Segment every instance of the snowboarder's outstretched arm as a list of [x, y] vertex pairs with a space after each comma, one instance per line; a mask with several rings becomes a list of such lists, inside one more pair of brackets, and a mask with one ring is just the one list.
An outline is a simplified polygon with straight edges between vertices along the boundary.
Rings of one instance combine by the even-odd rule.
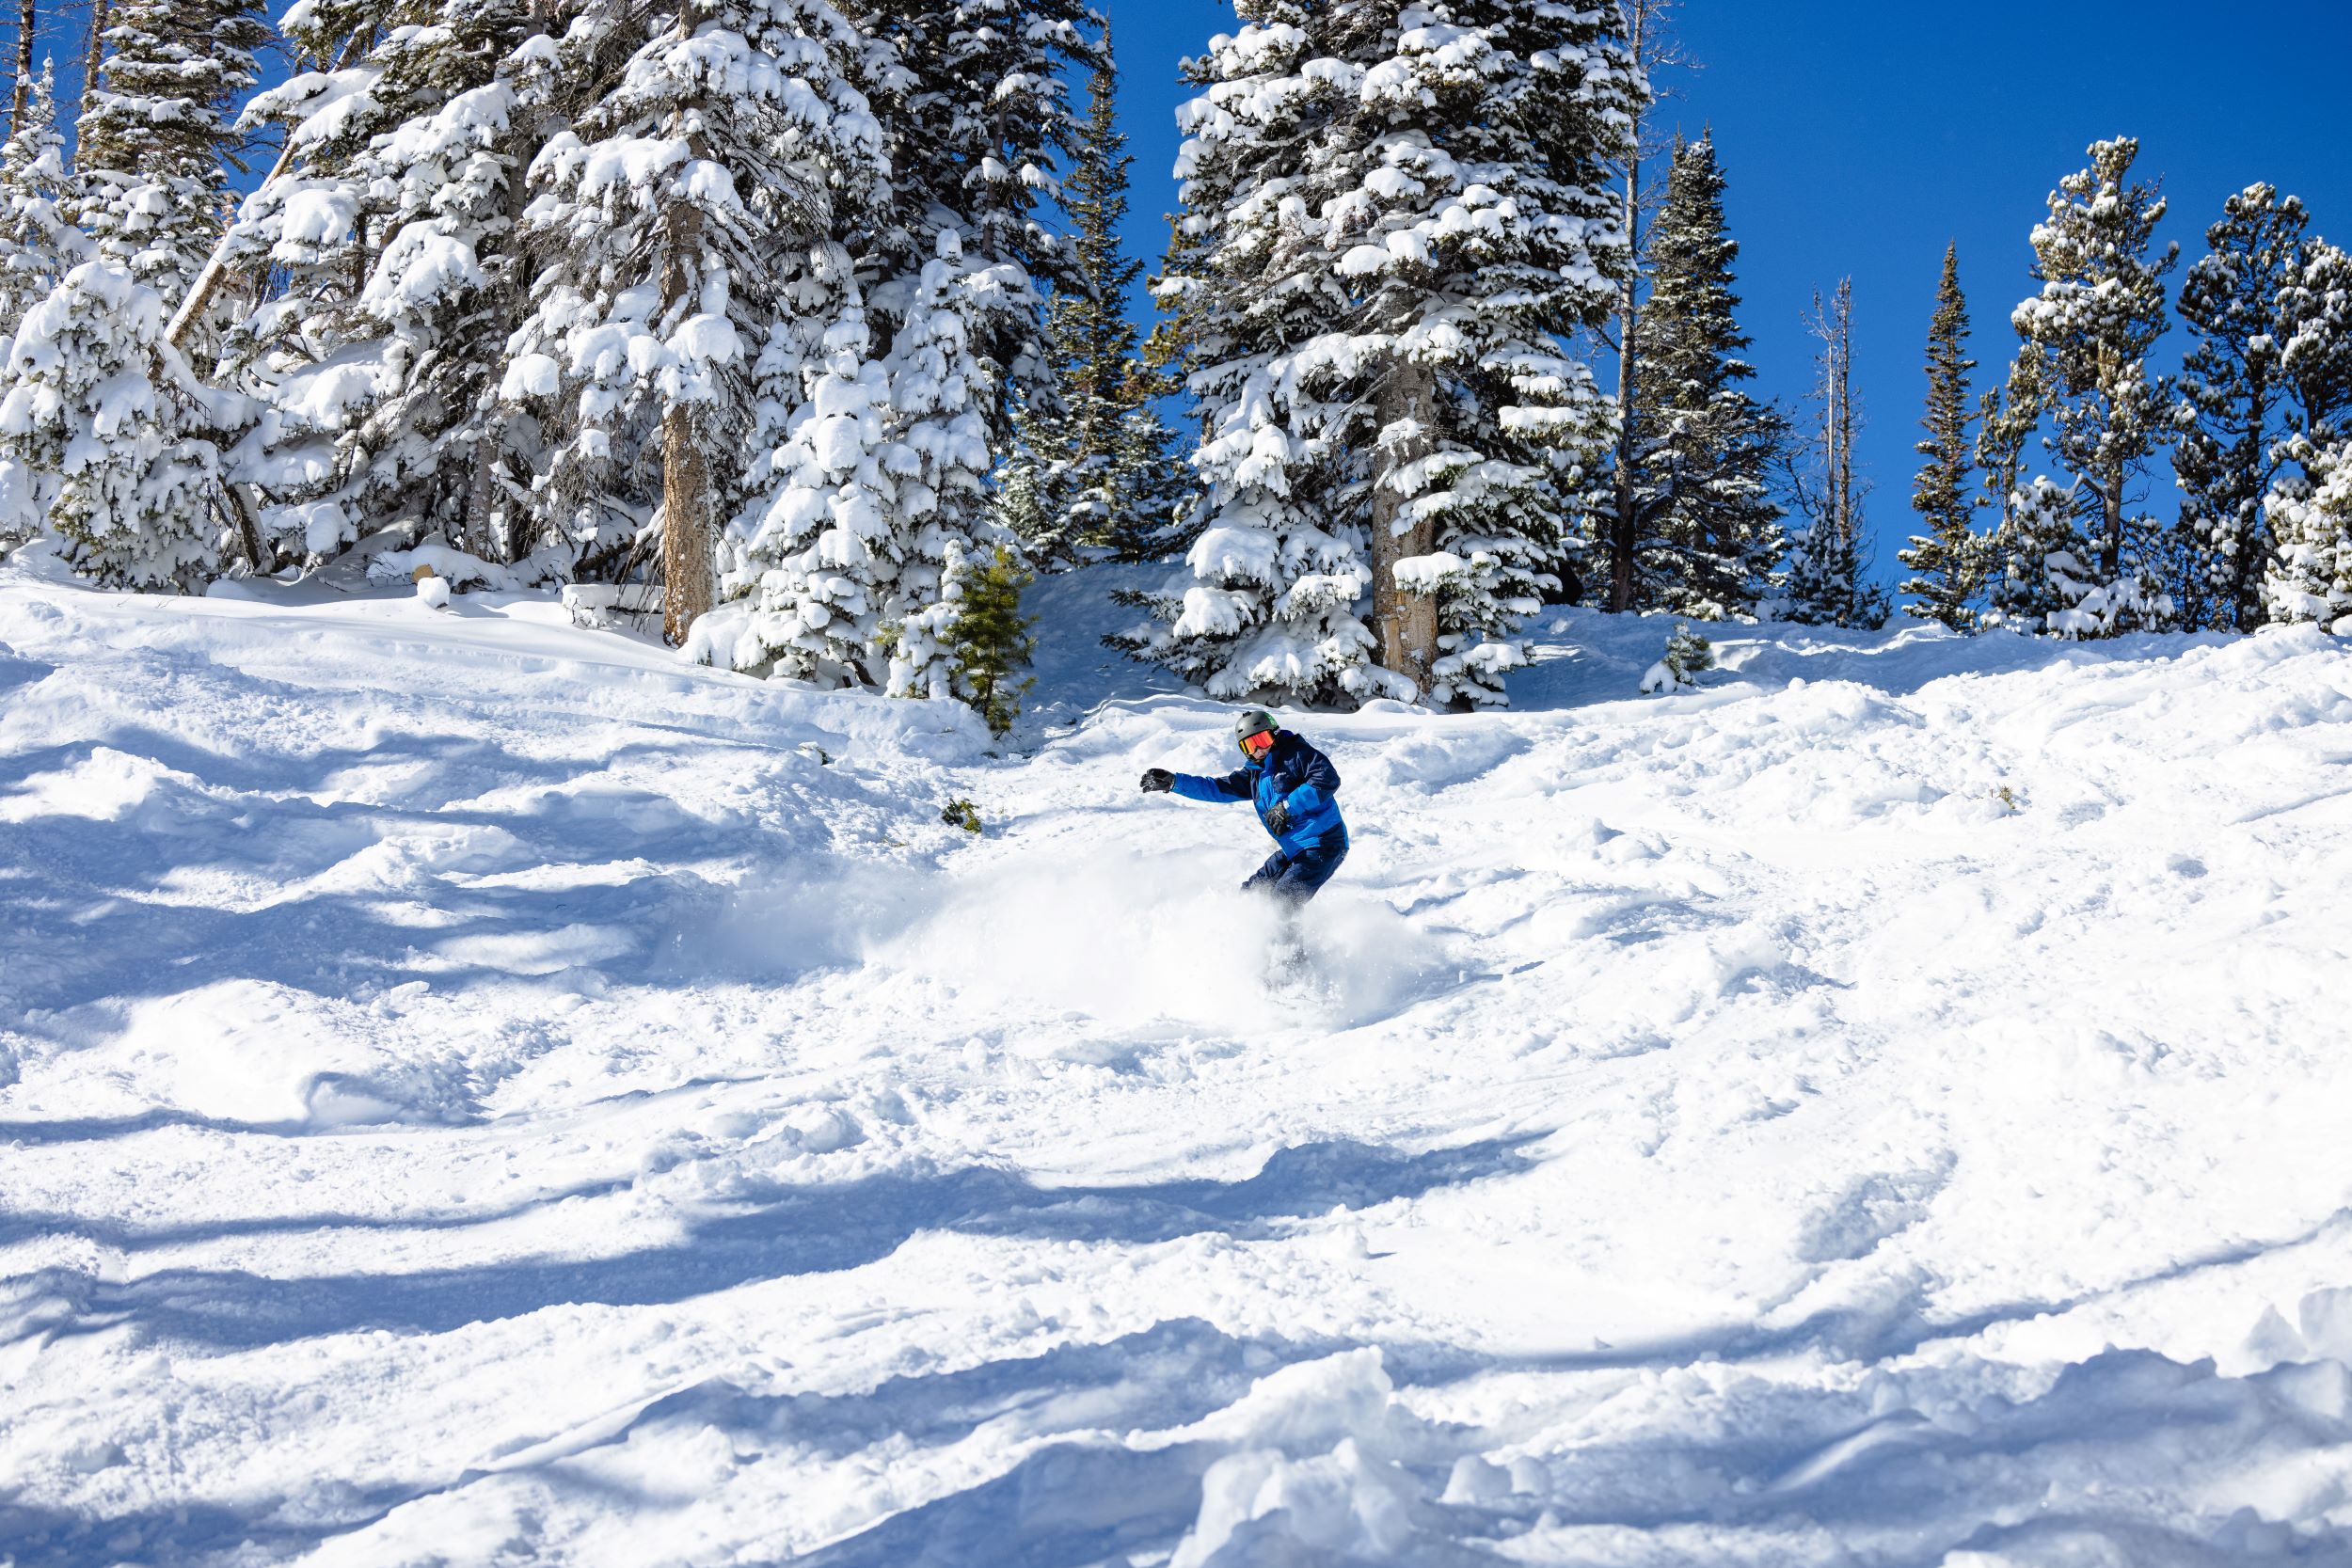
[[1249, 771], [1245, 768], [1221, 777], [1210, 777], [1177, 773], [1169, 776], [1168, 791], [1185, 799], [1211, 803], [1230, 803], [1253, 800], [1254, 791]]

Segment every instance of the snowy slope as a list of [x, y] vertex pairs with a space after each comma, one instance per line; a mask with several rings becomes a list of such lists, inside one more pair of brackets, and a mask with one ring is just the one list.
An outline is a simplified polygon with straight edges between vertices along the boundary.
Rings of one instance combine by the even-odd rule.
[[[1341, 767], [1356, 850], [1315, 915], [1312, 984], [1264, 984], [1265, 919], [1228, 892], [1264, 851], [1248, 815], [1136, 795], [1143, 767], [1227, 768], [1226, 716], [1099, 651], [1108, 571], [1053, 581], [1038, 711], [1004, 755], [934, 705], [822, 696], [693, 669], [528, 598], [134, 601], [8, 569], [0, 586], [0, 1560], [18, 1563], [1010, 1563], [2120, 1564], [2352, 1560], [2352, 665], [2315, 634], [2060, 648], [2005, 638], [1736, 631], [1701, 693], [1633, 700], [1665, 623], [1566, 616], [1501, 715], [1301, 717]], [[977, 839], [938, 819], [960, 796], [989, 824]]]

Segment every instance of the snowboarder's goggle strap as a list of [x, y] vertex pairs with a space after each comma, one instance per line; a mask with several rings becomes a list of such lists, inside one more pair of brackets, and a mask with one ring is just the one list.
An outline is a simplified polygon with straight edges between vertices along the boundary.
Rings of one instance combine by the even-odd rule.
[[1277, 733], [1271, 729], [1255, 733], [1240, 737], [1239, 745], [1246, 753], [1254, 758], [1261, 757], [1273, 747]]

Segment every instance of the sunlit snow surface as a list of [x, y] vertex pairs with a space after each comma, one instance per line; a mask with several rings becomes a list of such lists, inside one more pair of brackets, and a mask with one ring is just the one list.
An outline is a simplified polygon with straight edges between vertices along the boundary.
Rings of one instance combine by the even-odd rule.
[[[823, 696], [700, 670], [530, 599], [276, 594], [193, 602], [103, 596], [9, 567], [0, 593], [0, 1560], [18, 1564], [2184, 1564], [2352, 1560], [2352, 669], [2316, 635], [2067, 646], [1730, 627], [1700, 693], [1635, 699], [1669, 623], [1566, 616], [1500, 716], [1295, 718], [1340, 767], [1355, 853], [1310, 923], [1311, 973], [1272, 974], [1270, 921], [1229, 892], [1265, 851], [1249, 814], [1138, 795], [1144, 767], [1228, 768], [1227, 716], [1101, 651], [1108, 573], [1054, 580], [1037, 711], [1004, 755], [936, 705]], [[951, 797], [980, 809], [982, 838], [940, 822]]]

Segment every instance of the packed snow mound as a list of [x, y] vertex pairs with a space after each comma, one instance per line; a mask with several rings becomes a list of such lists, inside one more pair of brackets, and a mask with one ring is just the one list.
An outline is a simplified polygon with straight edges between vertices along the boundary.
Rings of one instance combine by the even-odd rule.
[[2352, 661], [2316, 632], [2065, 643], [1724, 626], [1692, 690], [1634, 697], [1674, 623], [1569, 612], [1548, 625], [1501, 713], [1284, 714], [1339, 767], [1352, 853], [1303, 923], [1304, 981], [1268, 971], [1274, 913], [1234, 890], [1269, 848], [1250, 812], [1139, 794], [1142, 768], [1232, 769], [1230, 713], [1101, 648], [1134, 568], [1050, 579], [1032, 713], [1002, 746], [957, 706], [831, 694], [699, 667], [530, 595], [234, 585], [200, 601], [101, 595], [13, 565], [0, 578], [0, 1560], [46, 1565], [805, 1561], [816, 1564], [1907, 1564], [1965, 1568], [2352, 1561], [2352, 1066], [2343, 1033], [2352, 943]]

